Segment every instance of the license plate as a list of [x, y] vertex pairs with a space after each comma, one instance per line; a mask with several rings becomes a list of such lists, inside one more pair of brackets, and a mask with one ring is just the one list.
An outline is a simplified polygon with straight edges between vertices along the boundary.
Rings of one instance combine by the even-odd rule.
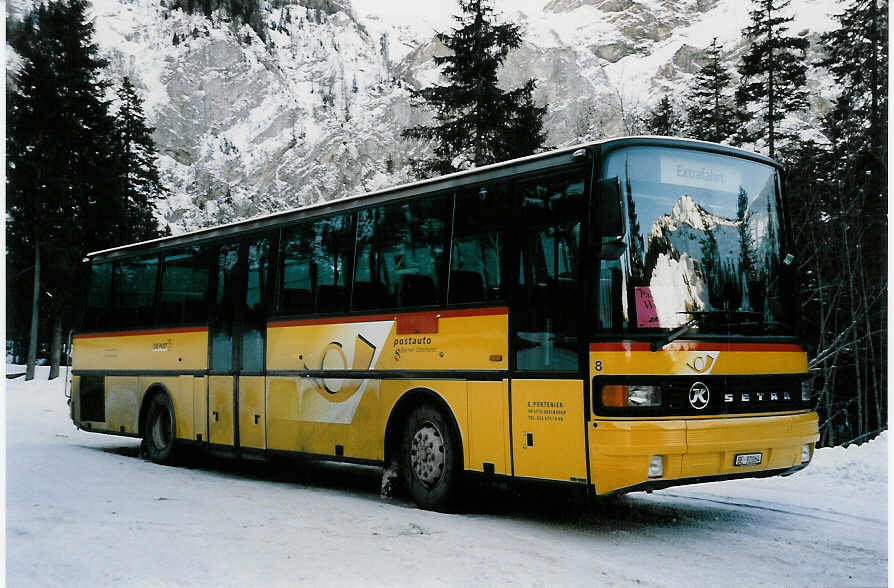
[[739, 454], [735, 456], [734, 466], [752, 466], [761, 464], [762, 460], [762, 453], [749, 453], [747, 454]]

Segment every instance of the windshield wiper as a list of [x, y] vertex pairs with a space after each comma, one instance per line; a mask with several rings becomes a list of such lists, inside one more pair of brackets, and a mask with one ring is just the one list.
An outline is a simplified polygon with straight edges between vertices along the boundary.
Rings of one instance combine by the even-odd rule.
[[656, 352], [668, 344], [688, 333], [690, 330], [696, 323], [699, 319], [699, 317], [694, 317], [677, 329], [668, 334], [664, 337], [651, 343], [650, 348], [651, 352]]
[[697, 319], [707, 319], [720, 317], [724, 317], [731, 321], [736, 317], [744, 319], [751, 318], [763, 318], [763, 313], [758, 311], [753, 311], [716, 309], [714, 310], [690, 311], [681, 311], [677, 314], [686, 314], [692, 316]]

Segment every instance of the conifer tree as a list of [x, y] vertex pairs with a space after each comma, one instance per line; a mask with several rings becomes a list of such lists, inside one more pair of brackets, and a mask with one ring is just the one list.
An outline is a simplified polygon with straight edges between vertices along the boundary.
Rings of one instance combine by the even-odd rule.
[[462, 14], [454, 18], [459, 25], [449, 33], [440, 33], [436, 36], [450, 51], [449, 55], [433, 57], [448, 83], [411, 91], [414, 105], [423, 106], [433, 111], [435, 122], [433, 126], [421, 125], [405, 129], [403, 137], [434, 140], [434, 156], [428, 159], [410, 161], [417, 175], [425, 177], [488, 164], [531, 153], [542, 146], [545, 138], [541, 121], [546, 108], [535, 106], [532, 96], [536, 81], [530, 80], [521, 88], [507, 92], [497, 86], [498, 70], [510, 51], [521, 45], [521, 33], [515, 24], [496, 24], [493, 10], [486, 0], [460, 0]]
[[829, 144], [822, 150], [811, 144], [801, 145], [787, 183], [789, 199], [794, 203], [794, 220], [803, 237], [796, 239], [809, 282], [803, 311], [806, 335], [816, 342], [817, 356], [813, 361], [819, 375], [814, 382], [819, 412], [825, 420], [821, 442], [829, 445], [872, 436], [887, 426], [887, 163], [887, 135], [888, 3], [884, 0], [851, 0], [837, 17], [840, 27], [822, 36], [827, 57], [821, 62], [832, 74], [840, 91], [822, 125]]
[[[83, 254], [129, 240], [120, 229], [127, 205], [121, 201], [121, 186], [116, 170], [117, 133], [104, 96], [108, 85], [101, 75], [106, 64], [93, 41], [94, 26], [87, 16], [87, 0], [62, 0], [41, 5], [22, 25], [21, 33], [15, 36], [15, 48], [25, 61], [14, 90], [8, 96], [7, 131], [7, 201], [9, 252], [13, 257], [33, 259], [34, 293], [47, 292], [54, 342], [60, 342], [64, 322], [72, 327], [82, 290], [72, 286], [83, 282]], [[39, 296], [34, 295], [30, 348], [36, 349]], [[58, 371], [59, 349], [51, 348], [51, 374]], [[35, 357], [29, 352], [29, 373]]]
[[735, 94], [737, 106], [740, 110], [740, 132], [737, 138], [739, 142], [765, 141], [769, 157], [775, 157], [778, 143], [791, 137], [779, 126], [787, 114], [803, 110], [807, 108], [806, 77], [806, 50], [809, 44], [807, 39], [788, 35], [788, 25], [794, 18], [780, 15], [790, 4], [791, 0], [754, 0], [755, 9], [750, 12], [751, 23], [743, 32], [750, 45], [739, 67], [741, 82]]
[[670, 100], [669, 95], [664, 95], [655, 108], [646, 118], [644, 122], [648, 133], [656, 135], [667, 136], [673, 136], [679, 134], [681, 127], [680, 117], [676, 109]]
[[157, 233], [157, 224], [154, 217], [155, 203], [158, 199], [164, 197], [166, 191], [161, 183], [156, 162], [156, 150], [151, 134], [154, 129], [146, 125], [142, 102], [129, 78], [125, 77], [117, 93], [119, 100], [118, 110], [115, 116], [115, 124], [119, 145], [117, 162], [118, 178], [121, 185], [121, 194], [123, 207], [121, 229], [123, 241], [136, 241], [154, 237]]
[[827, 121], [847, 144], [849, 150], [864, 150], [879, 155], [886, 154], [887, 147], [888, 25], [888, 2], [884, 0], [853, 0], [843, 13], [835, 15], [840, 24], [839, 28], [823, 35], [823, 45], [829, 48], [828, 55], [821, 63], [831, 71], [841, 89], [841, 95], [836, 99], [833, 114]]
[[694, 84], [687, 97], [689, 104], [686, 111], [688, 137], [720, 143], [732, 136], [737, 129], [736, 112], [728, 92], [731, 76], [721, 64], [721, 49], [715, 36], [707, 50], [707, 64], [703, 66], [695, 76]]
[[536, 84], [535, 79], [530, 79], [522, 87], [507, 93], [507, 101], [510, 106], [507, 126], [503, 144], [503, 153], [499, 154], [497, 161], [510, 159], [530, 155], [543, 148], [546, 138], [546, 133], [543, 128], [543, 117], [548, 109], [536, 105], [533, 94]]

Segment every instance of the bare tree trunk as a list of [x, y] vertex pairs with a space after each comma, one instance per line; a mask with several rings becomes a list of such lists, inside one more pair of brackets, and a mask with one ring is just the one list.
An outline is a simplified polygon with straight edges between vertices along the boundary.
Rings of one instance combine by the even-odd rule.
[[35, 243], [34, 282], [32, 300], [32, 312], [28, 353], [26, 365], [26, 380], [33, 380], [35, 375], [35, 371], [37, 351], [39, 304], [40, 278], [40, 254], [39, 245]]
[[[862, 369], [862, 350], [859, 341], [859, 326], [851, 330], [852, 348], [856, 380], [857, 418], [857, 430], [859, 436], [865, 433], [865, 393]], [[860, 310], [857, 306], [854, 278], [854, 266], [860, 262], [857, 250], [852, 260], [849, 254], [851, 250], [848, 235], [848, 230], [845, 226], [843, 233], [844, 241], [844, 251], [848, 253], [846, 260], [846, 265], [849, 293], [848, 298], [851, 322], [856, 323], [859, 319]]]
[[61, 316], [58, 315], [53, 318], [52, 336], [50, 350], [50, 370], [48, 379], [53, 380], [59, 376], [60, 368], [60, 359], [62, 351], [62, 323]]

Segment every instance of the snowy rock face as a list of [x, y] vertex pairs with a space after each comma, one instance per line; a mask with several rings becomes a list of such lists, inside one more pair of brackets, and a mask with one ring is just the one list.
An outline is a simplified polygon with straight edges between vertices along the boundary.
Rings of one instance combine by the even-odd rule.
[[[409, 89], [440, 81], [431, 57], [445, 51], [434, 37], [435, 30], [450, 30], [450, 14], [426, 14], [424, 7], [389, 13], [370, 0], [331, 2], [284, 0], [260, 3], [265, 25], [263, 40], [254, 30], [218, 12], [209, 17], [170, 8], [165, 0], [93, 0], [98, 44], [113, 66], [109, 76], [115, 84], [127, 74], [145, 98], [146, 113], [160, 154], [159, 164], [171, 197], [160, 205], [160, 214], [175, 233], [410, 181], [408, 159], [424, 155], [430, 146], [400, 139], [403, 128], [428, 121], [428, 114], [409, 105]], [[647, 111], [666, 91], [681, 100], [708, 44], [717, 35], [733, 67], [744, 46], [739, 33], [748, 23], [748, 3], [732, 0], [533, 0], [523, 3], [495, 2], [504, 19], [521, 25], [526, 43], [508, 57], [500, 83], [512, 88], [532, 77], [538, 79], [537, 101], [547, 106], [548, 145], [557, 146], [641, 131], [630, 126], [631, 115]], [[801, 15], [792, 28], [814, 38], [834, 25], [828, 16], [842, 9], [835, 0], [795, 0], [791, 12]], [[29, 3], [19, 0], [7, 4], [7, 18], [20, 18]], [[8, 50], [7, 75], [15, 77], [15, 54]], [[817, 113], [808, 113], [797, 125], [809, 130]], [[823, 109], [825, 101], [817, 98], [814, 109]]]
[[686, 254], [691, 259], [700, 261], [703, 255], [702, 246], [708, 234], [712, 234], [717, 244], [719, 254], [724, 258], [735, 257], [741, 249], [738, 224], [735, 220], [727, 219], [710, 213], [696, 203], [691, 196], [684, 195], [674, 204], [671, 214], [662, 216], [655, 220], [649, 233], [649, 239], [664, 239], [671, 245], [673, 251]]

